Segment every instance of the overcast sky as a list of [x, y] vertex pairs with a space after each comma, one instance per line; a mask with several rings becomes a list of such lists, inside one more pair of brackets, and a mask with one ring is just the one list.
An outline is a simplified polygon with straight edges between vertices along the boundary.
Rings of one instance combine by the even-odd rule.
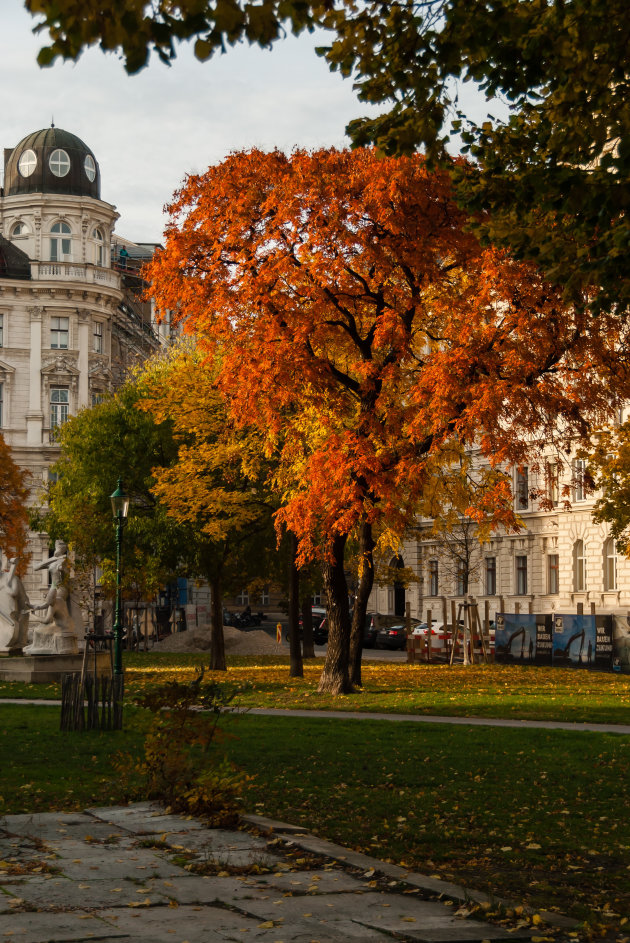
[[52, 68], [39, 69], [35, 58], [44, 38], [31, 34], [35, 21], [18, 0], [3, 0], [0, 24], [0, 148], [14, 148], [24, 136], [51, 123], [79, 136], [93, 150], [101, 170], [101, 198], [117, 206], [120, 217], [116, 232], [133, 241], [161, 241], [165, 220], [162, 208], [187, 173], [203, 171], [232, 151], [255, 146], [265, 149], [348, 145], [344, 130], [349, 120], [366, 113], [366, 106], [357, 101], [350, 82], [330, 72], [325, 63], [314, 54], [314, 37], [288, 38], [269, 51], [243, 45], [205, 63], [196, 62], [188, 45], [181, 46], [170, 69], [153, 57], [149, 66], [136, 76], [127, 76], [120, 60], [95, 48], [85, 53], [77, 64], [57, 62]]

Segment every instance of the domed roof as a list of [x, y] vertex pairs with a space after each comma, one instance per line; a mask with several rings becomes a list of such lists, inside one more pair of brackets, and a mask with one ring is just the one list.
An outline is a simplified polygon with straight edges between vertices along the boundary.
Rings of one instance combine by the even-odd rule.
[[82, 140], [70, 132], [52, 126], [27, 135], [13, 150], [5, 151], [5, 167], [4, 190], [6, 196], [37, 192], [89, 196], [100, 200], [100, 172], [93, 153]]
[[8, 240], [0, 235], [0, 278], [29, 279], [31, 278], [30, 260], [27, 254]]

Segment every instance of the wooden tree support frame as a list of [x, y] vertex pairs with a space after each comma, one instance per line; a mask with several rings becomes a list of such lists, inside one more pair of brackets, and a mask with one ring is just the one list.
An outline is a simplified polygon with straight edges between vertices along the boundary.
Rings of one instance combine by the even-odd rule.
[[[65, 731], [76, 730], [122, 730], [124, 689], [124, 674], [114, 674], [113, 657], [113, 636], [89, 634], [85, 638], [85, 647], [81, 673], [66, 674], [62, 678], [62, 696], [60, 729]], [[110, 659], [110, 673], [98, 675], [96, 653], [100, 649], [109, 651]], [[94, 657], [90, 662], [91, 653]]]

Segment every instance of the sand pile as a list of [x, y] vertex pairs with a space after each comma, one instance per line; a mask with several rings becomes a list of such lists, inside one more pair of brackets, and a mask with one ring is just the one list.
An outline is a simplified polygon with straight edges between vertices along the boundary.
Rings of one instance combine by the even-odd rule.
[[[224, 625], [225, 652], [234, 655], [249, 655], [278, 654], [282, 652], [283, 646], [276, 643], [275, 639], [262, 630], [253, 630], [245, 631]], [[170, 635], [154, 645], [154, 650], [169, 652], [201, 652], [210, 649], [210, 629], [205, 627], [192, 629]]]

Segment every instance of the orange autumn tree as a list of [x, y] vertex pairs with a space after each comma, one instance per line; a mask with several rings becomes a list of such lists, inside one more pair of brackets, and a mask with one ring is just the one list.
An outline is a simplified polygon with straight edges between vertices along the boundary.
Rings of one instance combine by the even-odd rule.
[[28, 497], [27, 473], [16, 464], [2, 434], [0, 434], [0, 549], [8, 559], [17, 556], [19, 560], [17, 571], [19, 576], [24, 576], [30, 555], [26, 554], [28, 539], [28, 513], [25, 505]]
[[[329, 645], [319, 690], [351, 691], [350, 620], [343, 554], [350, 534], [359, 537], [364, 566], [353, 618], [360, 626], [374, 576], [371, 563], [375, 532], [400, 539], [414, 518], [427, 483], [461, 445], [474, 442], [491, 466], [520, 463], [557, 436], [559, 418], [564, 437], [587, 434], [589, 418], [603, 414], [611, 401], [609, 361], [623, 329], [605, 317], [590, 325], [579, 311], [570, 310], [534, 270], [477, 243], [453, 201], [446, 174], [429, 173], [421, 157], [384, 158], [366, 149], [352, 151], [238, 152], [201, 175], [189, 177], [172, 202], [165, 250], [156, 256], [148, 272], [157, 308], [171, 311], [220, 364], [217, 382], [235, 419], [255, 424], [264, 434], [267, 451], [277, 450], [280, 470], [275, 481], [283, 500], [276, 520], [296, 533], [302, 558], [321, 556], [329, 610]], [[513, 523], [512, 512], [500, 495], [493, 523]]]

